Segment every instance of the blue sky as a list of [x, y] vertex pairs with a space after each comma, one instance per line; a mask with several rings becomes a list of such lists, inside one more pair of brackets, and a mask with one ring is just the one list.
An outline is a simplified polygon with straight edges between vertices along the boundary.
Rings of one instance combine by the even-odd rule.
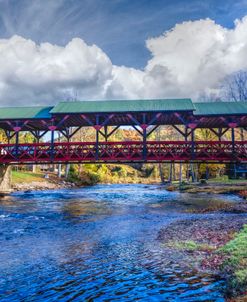
[[189, 97], [195, 100], [215, 98], [220, 97], [225, 79], [240, 70], [247, 70], [247, 0], [80, 0], [0, 0], [0, 105], [26, 105], [30, 104], [43, 105], [52, 105], [62, 100], [75, 99], [85, 100], [104, 99], [185, 98]]
[[0, 0], [0, 38], [8, 38], [15, 34], [31, 39], [37, 43], [44, 42], [49, 42], [61, 45], [66, 45], [73, 37], [80, 37], [89, 44], [95, 44], [101, 48], [109, 57], [113, 64], [143, 69], [151, 54], [145, 46], [145, 41], [151, 37], [155, 37], [170, 29], [176, 24], [184, 21], [210, 18], [225, 27], [231, 29], [234, 25], [234, 19], [241, 18], [247, 13], [247, 0], [207, 0], [203, 1], [193, 0]]

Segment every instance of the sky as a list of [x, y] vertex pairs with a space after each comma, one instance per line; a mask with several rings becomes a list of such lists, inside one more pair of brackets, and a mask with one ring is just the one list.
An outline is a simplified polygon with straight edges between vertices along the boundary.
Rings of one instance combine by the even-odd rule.
[[7, 106], [35, 104], [39, 105], [54, 104], [61, 100], [74, 99], [124, 99], [189, 97], [197, 99], [205, 95], [217, 94], [224, 78], [233, 73], [247, 68], [247, 0], [189, 0], [18, 0], [0, 0], [0, 105]]

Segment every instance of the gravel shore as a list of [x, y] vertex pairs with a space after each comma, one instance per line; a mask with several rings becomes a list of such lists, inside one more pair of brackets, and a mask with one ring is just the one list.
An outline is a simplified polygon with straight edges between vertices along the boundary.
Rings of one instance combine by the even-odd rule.
[[54, 189], [71, 188], [75, 187], [77, 186], [73, 183], [68, 182], [64, 181], [57, 181], [49, 180], [46, 180], [42, 181], [35, 181], [28, 183], [20, 183], [13, 185], [12, 190], [15, 191], [35, 191], [50, 190]]

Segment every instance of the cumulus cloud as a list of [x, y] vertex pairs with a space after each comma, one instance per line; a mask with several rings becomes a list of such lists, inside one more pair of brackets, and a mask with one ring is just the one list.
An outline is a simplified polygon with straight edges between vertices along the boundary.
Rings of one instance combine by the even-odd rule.
[[161, 36], [155, 38], [151, 38], [146, 41], [146, 45], [151, 53], [152, 57], [148, 62], [143, 72], [139, 73], [139, 71], [131, 72], [128, 70], [121, 70], [121, 73], [125, 72], [125, 83], [123, 75], [119, 76], [119, 69], [114, 70], [114, 80], [110, 88], [114, 92], [115, 85], [118, 85], [117, 93], [122, 92], [122, 96], [134, 94], [144, 98], [186, 97], [196, 99], [203, 95], [218, 94], [222, 80], [227, 76], [239, 70], [243, 70], [247, 69], [247, 16], [241, 20], [236, 20], [234, 29], [227, 29], [217, 24], [213, 21], [209, 19], [185, 22], [177, 25], [171, 30], [166, 32]]
[[[218, 25], [210, 19], [186, 22], [177, 25], [170, 31], [159, 37], [150, 39], [145, 43], [151, 52], [152, 56], [145, 69], [146, 75], [146, 95], [150, 94], [149, 82], [150, 76], [152, 81], [156, 76], [156, 81], [152, 85], [160, 81], [165, 84], [168, 81], [167, 85], [169, 93], [173, 96], [188, 96], [196, 98], [201, 94], [217, 90], [221, 81], [228, 75], [241, 69], [247, 69], [247, 17], [235, 22], [235, 28], [230, 30]], [[164, 91], [165, 87], [161, 85], [156, 85], [156, 90], [158, 95], [162, 95], [162, 90]]]
[[112, 69], [111, 61], [103, 51], [95, 45], [89, 46], [82, 40], [77, 38], [74, 39], [64, 47], [62, 47], [46, 43], [39, 45], [32, 41], [18, 36], [14, 36], [9, 39], [0, 40], [0, 99], [1, 105], [40, 103], [38, 104], [51, 104], [58, 100], [71, 96], [71, 92], [78, 91], [89, 98], [95, 97], [99, 98], [103, 97], [104, 86], [107, 80], [111, 77]]
[[113, 66], [112, 73], [112, 78], [108, 82], [105, 93], [105, 98], [116, 99], [137, 99], [141, 97], [143, 93], [144, 87], [144, 80], [145, 72], [133, 68], [129, 68], [122, 66]]
[[228, 29], [221, 26], [209, 19], [185, 22], [177, 25], [159, 37], [147, 39], [146, 45], [151, 54], [151, 58], [143, 70], [113, 65], [109, 57], [96, 45], [87, 45], [82, 39], [76, 38], [63, 47], [46, 43], [38, 45], [33, 41], [17, 36], [7, 39], [0, 39], [0, 105], [54, 104], [58, 101], [75, 96], [80, 99], [122, 99], [185, 97], [197, 98], [201, 95], [213, 92], [218, 92], [220, 84], [225, 77], [239, 70], [247, 69], [247, 16], [241, 20], [237, 20], [233, 29]]

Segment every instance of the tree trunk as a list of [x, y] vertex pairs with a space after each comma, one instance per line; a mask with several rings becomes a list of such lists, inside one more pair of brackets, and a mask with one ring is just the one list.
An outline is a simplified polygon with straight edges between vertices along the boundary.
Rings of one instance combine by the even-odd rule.
[[164, 173], [162, 168], [162, 164], [160, 162], [158, 165], [160, 179], [162, 184], [166, 183], [165, 182]]
[[69, 175], [70, 165], [71, 164], [66, 164], [65, 177], [65, 179], [67, 179]]
[[169, 172], [169, 182], [172, 182], [173, 172], [172, 162], [170, 163]]
[[57, 175], [60, 179], [61, 177], [61, 166], [63, 165], [59, 164], [58, 165], [58, 173]]
[[182, 162], [180, 162], [179, 167], [179, 182], [181, 185], [182, 181]]

